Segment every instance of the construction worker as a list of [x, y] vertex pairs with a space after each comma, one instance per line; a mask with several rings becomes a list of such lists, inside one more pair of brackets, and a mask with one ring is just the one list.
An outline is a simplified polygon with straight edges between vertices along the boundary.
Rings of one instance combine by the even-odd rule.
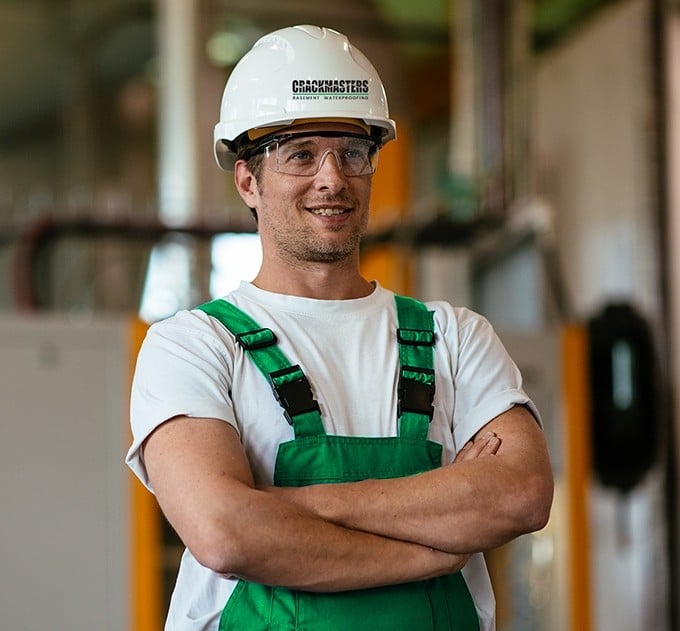
[[537, 411], [522, 389], [520, 374], [486, 320], [468, 309], [398, 296], [359, 274], [359, 246], [368, 222], [371, 185], [381, 147], [397, 136], [380, 79], [368, 59], [339, 32], [313, 26], [295, 26], [264, 35], [234, 68], [225, 88], [214, 146], [218, 165], [233, 172], [236, 189], [256, 217], [264, 257], [257, 276], [225, 297], [152, 325], [141, 350], [133, 385], [131, 418], [134, 439], [126, 461], [155, 495], [164, 513], [186, 546], [166, 623], [168, 630], [471, 630], [495, 629], [494, 600], [482, 553], [545, 525], [550, 511], [553, 484], [548, 454]]

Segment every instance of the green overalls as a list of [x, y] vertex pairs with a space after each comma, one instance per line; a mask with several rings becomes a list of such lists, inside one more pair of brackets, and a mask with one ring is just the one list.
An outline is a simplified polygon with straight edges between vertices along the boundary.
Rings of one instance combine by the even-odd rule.
[[[273, 483], [278, 486], [299, 486], [405, 476], [420, 473], [441, 466], [441, 445], [427, 439], [434, 395], [433, 347], [434, 343], [433, 315], [421, 302], [395, 295], [399, 325], [397, 332], [400, 362], [398, 437], [351, 437], [327, 435], [309, 384], [299, 365], [291, 365], [276, 344], [276, 336], [270, 329], [262, 328], [246, 314], [226, 301], [218, 300], [202, 305], [200, 309], [219, 320], [233, 335], [272, 386], [274, 393], [294, 431], [294, 440], [279, 444]], [[423, 581], [355, 591], [314, 593], [239, 581], [221, 615], [219, 631], [454, 631], [479, 631], [477, 612], [461, 572]]]

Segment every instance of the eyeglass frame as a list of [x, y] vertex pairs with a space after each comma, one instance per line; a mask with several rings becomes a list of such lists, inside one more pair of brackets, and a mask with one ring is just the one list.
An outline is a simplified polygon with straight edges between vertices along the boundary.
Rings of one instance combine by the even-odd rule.
[[[340, 167], [341, 172], [347, 177], [357, 177], [374, 174], [377, 167], [377, 160], [378, 152], [382, 147], [382, 143], [381, 139], [372, 135], [341, 131], [319, 130], [320, 131], [289, 132], [281, 134], [277, 134], [266, 137], [257, 144], [242, 151], [239, 157], [244, 160], [249, 160], [258, 154], [265, 154], [271, 145], [276, 144], [295, 138], [313, 137], [334, 138], [355, 138], [372, 142], [374, 146], [369, 152], [369, 156], [375, 153], [375, 160], [372, 164], [372, 170], [367, 173], [362, 174], [350, 175], [345, 174], [344, 169]], [[327, 149], [321, 157], [318, 170], [312, 174], [296, 174], [288, 173], [269, 168], [274, 172], [281, 173], [295, 177], [312, 177], [319, 172], [324, 161], [329, 152], [334, 153], [336, 157], [336, 161], [340, 157], [334, 149]]]

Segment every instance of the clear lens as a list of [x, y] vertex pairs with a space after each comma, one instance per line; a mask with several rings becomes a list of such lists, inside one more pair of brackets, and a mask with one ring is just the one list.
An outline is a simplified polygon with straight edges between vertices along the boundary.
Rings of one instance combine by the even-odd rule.
[[312, 176], [318, 173], [327, 157], [333, 155], [340, 170], [347, 177], [366, 175], [374, 173], [377, 165], [378, 147], [375, 141], [367, 137], [347, 135], [327, 136], [308, 135], [299, 134], [276, 140], [267, 145], [264, 149], [268, 167], [277, 172], [297, 176]]

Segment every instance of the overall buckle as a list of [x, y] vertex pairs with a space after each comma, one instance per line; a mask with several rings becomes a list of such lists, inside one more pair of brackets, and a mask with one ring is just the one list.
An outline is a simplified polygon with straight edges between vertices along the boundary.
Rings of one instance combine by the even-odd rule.
[[293, 417], [319, 409], [318, 402], [314, 399], [310, 384], [299, 365], [293, 365], [283, 369], [269, 373], [268, 378], [277, 400], [284, 409], [284, 414], [289, 424], [293, 425]]
[[398, 387], [398, 417], [404, 412], [418, 413], [428, 417], [431, 422], [434, 411], [433, 405], [435, 389], [434, 378], [434, 371], [430, 369], [407, 366], [403, 366], [401, 369]]

